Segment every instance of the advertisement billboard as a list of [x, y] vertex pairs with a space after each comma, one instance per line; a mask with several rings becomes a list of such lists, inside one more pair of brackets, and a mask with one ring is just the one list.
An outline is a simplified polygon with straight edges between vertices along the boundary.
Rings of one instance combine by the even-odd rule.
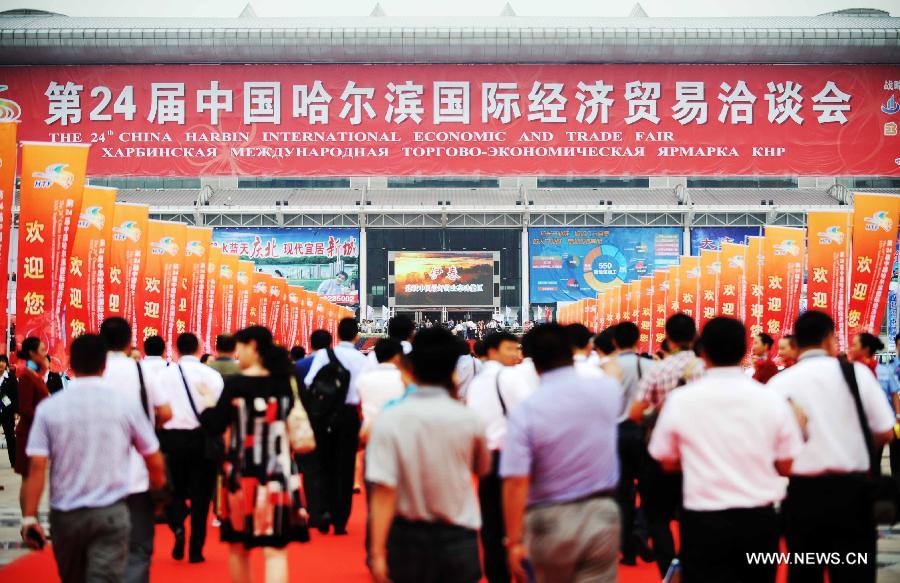
[[19, 140], [93, 143], [89, 165], [92, 175], [198, 176], [527, 175], [679, 175], [900, 176], [894, 104], [896, 67], [892, 65], [589, 65], [253, 65], [151, 65], [0, 67], [0, 99], [6, 119], [20, 120]]
[[394, 286], [394, 305], [398, 307], [491, 307], [494, 303], [494, 284], [495, 262], [499, 261], [499, 253], [487, 251], [459, 252], [406, 251], [389, 253], [389, 262], [393, 262]]
[[760, 236], [762, 233], [759, 227], [691, 227], [691, 256], [699, 256], [701, 251], [705, 250], [716, 251], [721, 251], [723, 243], [729, 243], [744, 244], [746, 236]]
[[213, 246], [219, 248], [224, 255], [238, 255], [240, 259], [253, 261], [258, 271], [286, 278], [289, 285], [300, 286], [340, 305], [356, 306], [359, 302], [359, 230], [351, 228], [216, 228], [213, 232]]
[[564, 302], [596, 297], [597, 293], [616, 281], [628, 282], [639, 277], [653, 274], [655, 270], [677, 264], [681, 255], [682, 229], [677, 227], [647, 228], [640, 227], [604, 228], [551, 228], [531, 227], [529, 231], [530, 279], [530, 297], [532, 303], [545, 303]]

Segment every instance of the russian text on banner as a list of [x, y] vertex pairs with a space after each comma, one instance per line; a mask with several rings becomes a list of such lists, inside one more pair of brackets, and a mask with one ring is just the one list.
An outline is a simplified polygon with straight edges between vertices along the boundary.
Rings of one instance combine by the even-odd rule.
[[66, 337], [64, 326], [64, 299], [69, 255], [72, 249], [77, 220], [80, 213], [89, 145], [24, 142], [23, 146], [20, 197], [16, 321], [16, 339], [18, 343], [30, 336], [36, 336], [45, 342], [54, 367], [60, 367], [65, 361]]
[[900, 211], [900, 197], [884, 194], [854, 193], [853, 243], [853, 259], [851, 263], [850, 286], [850, 295], [847, 314], [849, 331], [851, 335], [863, 330], [879, 335], [893, 268]]
[[17, 128], [17, 122], [0, 122], [0, 267], [2, 267], [2, 277], [0, 277], [0, 344], [0, 354], [7, 354], [9, 342], [8, 333], [9, 328], [8, 283], [10, 242], [17, 158], [16, 136]]
[[839, 347], [843, 353], [848, 347], [848, 337], [847, 312], [851, 253], [853, 213], [849, 209], [845, 211], [816, 211], [807, 213], [808, 236], [807, 309], [821, 311], [831, 315], [835, 322]]

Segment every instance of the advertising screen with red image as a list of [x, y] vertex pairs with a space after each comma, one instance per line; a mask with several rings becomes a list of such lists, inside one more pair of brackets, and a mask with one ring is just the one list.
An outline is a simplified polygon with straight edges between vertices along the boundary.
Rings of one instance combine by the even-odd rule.
[[498, 254], [490, 251], [460, 252], [409, 251], [389, 254], [393, 263], [395, 305], [403, 307], [421, 307], [432, 306], [485, 307], [493, 305], [495, 264]]

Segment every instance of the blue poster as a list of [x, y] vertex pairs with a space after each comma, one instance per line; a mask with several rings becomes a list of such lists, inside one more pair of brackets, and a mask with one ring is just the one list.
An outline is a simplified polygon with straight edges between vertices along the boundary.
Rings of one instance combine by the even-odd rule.
[[302, 286], [307, 290], [315, 291], [333, 302], [344, 305], [357, 305], [359, 301], [359, 230], [350, 228], [217, 228], [213, 232], [213, 246], [218, 247], [226, 254], [239, 255], [241, 259], [255, 261], [257, 270], [287, 278], [289, 284]]
[[549, 228], [531, 227], [529, 232], [530, 276], [530, 302], [541, 304], [595, 297], [598, 292], [617, 280], [626, 282], [651, 273], [656, 269], [678, 264], [682, 249], [682, 229], [678, 227], [650, 228], [637, 227], [605, 228]]
[[898, 295], [896, 289], [891, 289], [888, 294], [887, 311], [887, 337], [892, 340], [898, 335]]
[[758, 236], [762, 233], [759, 227], [693, 227], [691, 230], [691, 256], [699, 256], [701, 250], [707, 249], [712, 250], [720, 250], [723, 242], [743, 244], [746, 236]]

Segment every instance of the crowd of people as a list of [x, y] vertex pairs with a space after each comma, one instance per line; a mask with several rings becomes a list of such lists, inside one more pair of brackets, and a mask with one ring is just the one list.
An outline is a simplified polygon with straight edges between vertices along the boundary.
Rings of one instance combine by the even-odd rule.
[[[106, 319], [99, 332], [74, 339], [70, 351], [70, 377], [51, 383], [44, 344], [35, 337], [23, 341], [15, 371], [0, 357], [0, 417], [14, 467], [21, 476], [22, 539], [36, 550], [48, 542], [37, 512], [49, 467], [52, 546], [62, 580], [149, 581], [155, 522], [162, 519], [174, 533], [173, 559], [201, 563], [210, 523], [228, 546], [232, 581], [251, 581], [249, 552], [262, 548], [268, 582], [288, 580], [287, 545], [310, 541], [310, 528], [332, 536], [346, 536], [355, 494], [364, 489], [367, 509], [365, 559], [375, 582], [421, 582], [616, 581], [619, 564], [655, 563], [661, 577], [678, 571], [686, 582], [774, 582], [779, 561], [750, 554], [779, 552], [782, 539], [792, 556], [832, 557], [826, 560], [788, 560], [788, 582], [875, 582], [876, 561], [875, 489], [884, 445], [890, 443], [891, 476], [900, 476], [900, 455], [894, 428], [900, 409], [900, 363], [878, 364], [881, 341], [870, 333], [857, 335], [847, 355], [839, 355], [834, 322], [824, 313], [809, 310], [798, 318], [792, 336], [749, 335], [741, 321], [716, 317], [698, 333], [693, 319], [681, 313], [668, 318], [661, 354], [638, 354], [639, 328], [629, 321], [596, 333], [582, 325], [536, 324], [522, 338], [495, 326], [474, 345], [444, 326], [418, 327], [406, 316], [393, 317], [368, 356], [358, 351], [360, 327], [353, 318], [340, 321], [336, 339], [323, 329], [310, 334], [310, 352], [276, 346], [268, 329], [257, 325], [216, 339], [216, 355], [202, 355], [195, 334], [179, 334], [171, 362], [161, 337], [145, 338], [138, 359], [130, 325], [121, 318]], [[299, 452], [293, 434], [308, 427], [316, 448]]]

